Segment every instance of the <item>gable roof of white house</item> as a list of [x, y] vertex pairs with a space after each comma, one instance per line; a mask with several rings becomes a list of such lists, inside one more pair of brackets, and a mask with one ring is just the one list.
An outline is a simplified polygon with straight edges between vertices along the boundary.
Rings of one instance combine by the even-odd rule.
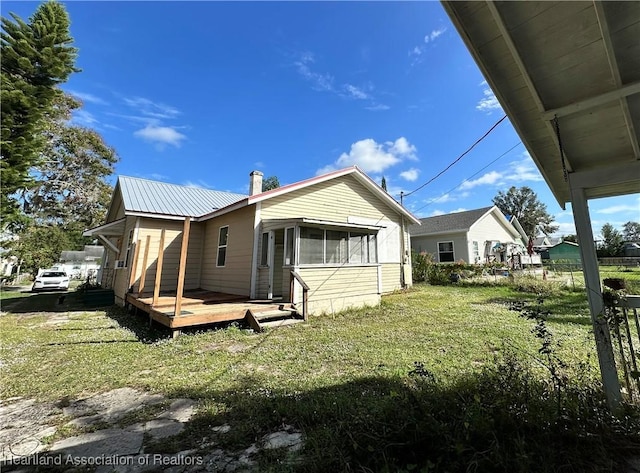
[[493, 214], [495, 218], [502, 223], [505, 228], [516, 237], [520, 236], [517, 230], [506, 218], [496, 205], [472, 210], [447, 214], [420, 219], [421, 226], [414, 225], [410, 226], [409, 230], [412, 237], [426, 236], [451, 233], [465, 233], [471, 230], [473, 226], [489, 214]]

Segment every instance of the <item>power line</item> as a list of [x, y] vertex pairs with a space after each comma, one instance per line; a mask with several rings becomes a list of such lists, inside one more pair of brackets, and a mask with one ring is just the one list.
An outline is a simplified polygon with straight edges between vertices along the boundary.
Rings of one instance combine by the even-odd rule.
[[[457, 189], [468, 180], [476, 176], [503, 157], [509, 153], [523, 143], [520, 141], [496, 158], [483, 167], [467, 178], [466, 178], [459, 184], [445, 192], [445, 195]], [[426, 204], [419, 208], [411, 211], [414, 213], [418, 212], [429, 205], [437, 201], [442, 198], [442, 196], [429, 200]]]
[[435, 176], [425, 183], [414, 190], [408, 193], [401, 193], [400, 198], [401, 196], [401, 203], [403, 198], [409, 196], [420, 190], [432, 182], [443, 174], [459, 161], [467, 154], [477, 145], [489, 135], [500, 123], [506, 119], [507, 115], [505, 115], [500, 119], [481, 137], [475, 142], [465, 151], [458, 157], [453, 161], [444, 169]]

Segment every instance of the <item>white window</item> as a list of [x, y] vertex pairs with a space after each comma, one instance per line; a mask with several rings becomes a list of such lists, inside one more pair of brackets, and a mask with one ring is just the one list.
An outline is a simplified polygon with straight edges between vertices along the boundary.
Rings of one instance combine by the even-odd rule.
[[479, 249], [479, 245], [478, 241], [472, 241], [473, 255], [473, 262], [476, 263], [480, 262], [481, 258], [480, 257]]
[[320, 228], [306, 227], [300, 227], [300, 249], [299, 260], [300, 264], [360, 264], [377, 263], [377, 246], [375, 233], [358, 232], [350, 232], [343, 230], [325, 230]]
[[322, 264], [324, 261], [324, 230], [310, 227], [300, 227], [300, 253], [299, 258], [301, 264]]
[[123, 266], [121, 267], [127, 268], [129, 264], [129, 260], [133, 244], [133, 237], [134, 231], [132, 228], [129, 233], [126, 251]]
[[268, 232], [264, 232], [263, 234], [262, 232], [261, 252], [261, 256], [260, 263], [261, 266], [267, 266], [269, 263], [269, 234]]
[[348, 261], [347, 245], [348, 239], [348, 232], [340, 231], [327, 230], [326, 233], [325, 250], [326, 258], [326, 262], [330, 264], [342, 264]]
[[452, 240], [445, 242], [438, 242], [438, 254], [439, 262], [454, 262], [454, 249]]
[[284, 265], [290, 266], [294, 264], [294, 256], [295, 248], [294, 244], [295, 240], [294, 231], [294, 227], [285, 229], [285, 237], [284, 260]]
[[217, 254], [217, 266], [221, 267], [225, 266], [226, 258], [228, 235], [229, 226], [224, 226], [219, 229], [218, 253]]

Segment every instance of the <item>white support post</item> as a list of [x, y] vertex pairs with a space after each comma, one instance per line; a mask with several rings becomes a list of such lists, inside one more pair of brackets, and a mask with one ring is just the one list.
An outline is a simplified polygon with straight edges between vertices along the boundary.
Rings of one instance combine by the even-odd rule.
[[571, 202], [578, 240], [586, 288], [602, 380], [604, 389], [609, 407], [612, 411], [616, 410], [621, 401], [621, 393], [620, 384], [616, 368], [609, 327], [604, 317], [604, 304], [600, 281], [600, 276], [597, 257], [586, 196], [583, 188], [575, 188], [571, 187]]

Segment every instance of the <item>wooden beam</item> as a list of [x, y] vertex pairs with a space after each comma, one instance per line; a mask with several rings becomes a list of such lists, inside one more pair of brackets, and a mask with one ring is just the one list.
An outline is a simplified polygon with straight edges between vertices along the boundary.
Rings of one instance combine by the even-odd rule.
[[557, 108], [544, 111], [542, 115], [545, 120], [551, 120], [556, 116], [561, 117], [581, 112], [614, 101], [624, 100], [627, 96], [640, 93], [640, 81], [616, 88], [617, 89], [591, 97]]
[[136, 244], [135, 242], [134, 245], [134, 253], [132, 265], [130, 274], [130, 278], [128, 288], [132, 288], [134, 284], [136, 272], [137, 270], [137, 265], [139, 254], [139, 249], [141, 242], [139, 239]]
[[188, 245], [191, 217], [186, 217], [184, 221], [184, 225], [183, 229], [179, 271], [177, 288], [176, 293], [176, 301], [174, 313], [174, 317], [180, 316], [181, 312], [182, 299], [184, 288], [184, 284], [186, 268]]
[[162, 274], [165, 234], [166, 230], [164, 227], [161, 231], [158, 253], [156, 267], [156, 273], [155, 278], [154, 291], [152, 303], [152, 307], [156, 306], [158, 302], [160, 290]]
[[580, 242], [579, 248], [580, 252], [587, 296], [590, 308], [591, 317], [602, 381], [609, 408], [614, 411], [619, 407], [621, 400], [621, 391], [608, 324], [604, 316], [604, 304], [601, 287], [598, 263], [587, 202], [584, 189], [574, 186], [570, 174], [569, 181], [571, 185], [571, 201], [577, 235]]
[[572, 186], [587, 189], [604, 185], [618, 185], [633, 182], [638, 182], [640, 174], [640, 161], [632, 161], [623, 166], [618, 165], [600, 166], [586, 171], [573, 172], [569, 174]]
[[149, 253], [150, 241], [151, 236], [147, 234], [145, 245], [145, 249], [143, 257], [141, 275], [138, 288], [138, 292], [139, 294], [143, 293], [146, 277], [148, 258]]
[[109, 240], [104, 236], [102, 235], [98, 235], [98, 237], [103, 243], [106, 247], [110, 249], [117, 254], [119, 254], [120, 250]]

